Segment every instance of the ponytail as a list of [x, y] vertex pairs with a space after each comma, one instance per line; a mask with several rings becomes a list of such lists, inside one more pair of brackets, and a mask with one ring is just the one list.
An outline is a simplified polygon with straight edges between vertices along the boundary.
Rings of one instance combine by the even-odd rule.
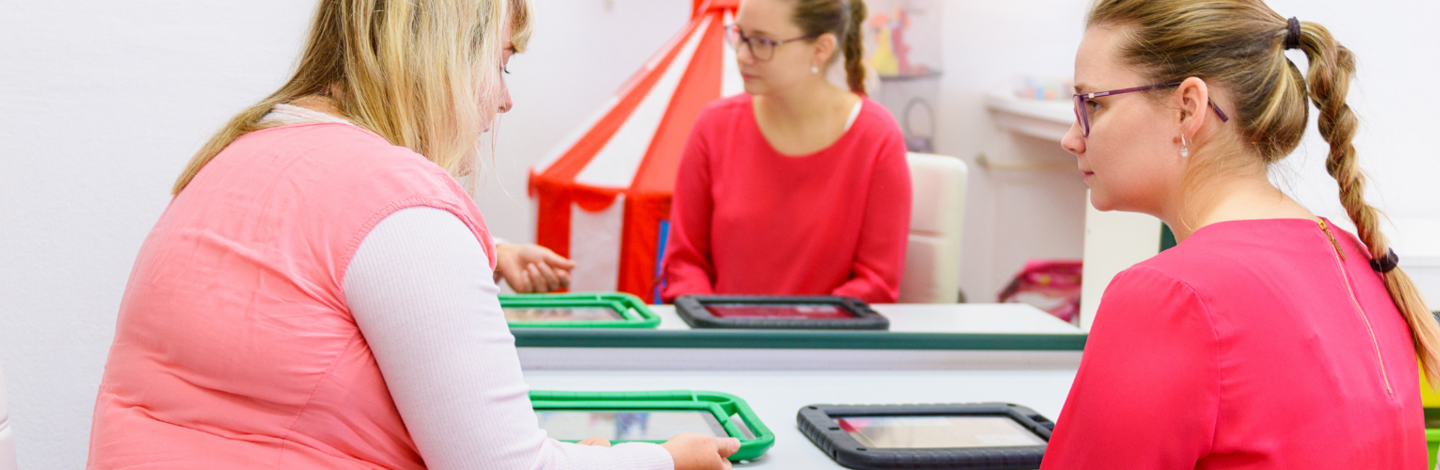
[[[1327, 29], [1317, 23], [1301, 22], [1299, 48], [1307, 55], [1310, 65], [1306, 80], [1309, 86], [1309, 94], [1319, 111], [1318, 122], [1321, 135], [1331, 146], [1326, 165], [1327, 172], [1338, 182], [1340, 199], [1372, 259], [1383, 259], [1390, 255], [1389, 240], [1379, 229], [1380, 212], [1364, 201], [1366, 180], [1357, 163], [1356, 150], [1352, 143], [1359, 121], [1345, 102], [1351, 77], [1355, 72], [1356, 60], [1350, 50], [1336, 42]], [[1415, 348], [1423, 369], [1431, 384], [1440, 382], [1440, 328], [1431, 312], [1426, 308], [1418, 290], [1407, 274], [1396, 266], [1381, 275], [1392, 300], [1410, 327]]]
[[863, 0], [796, 0], [792, 21], [808, 36], [819, 36], [826, 33], [834, 34], [838, 42], [836, 53], [832, 55], [827, 64], [831, 64], [843, 55], [847, 86], [854, 93], [865, 94], [865, 87], [864, 83], [866, 72], [863, 62], [864, 57], [863, 26], [868, 16], [868, 9]]
[[864, 83], [866, 72], [863, 62], [864, 55], [863, 32], [863, 25], [868, 16], [868, 10], [863, 0], [849, 0], [849, 13], [850, 21], [843, 39], [843, 49], [845, 64], [846, 79], [849, 89], [853, 92], [862, 95], [866, 94]]

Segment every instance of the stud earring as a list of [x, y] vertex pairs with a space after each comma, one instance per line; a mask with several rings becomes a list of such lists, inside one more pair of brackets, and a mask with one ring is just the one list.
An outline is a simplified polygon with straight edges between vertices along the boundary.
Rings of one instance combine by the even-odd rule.
[[1189, 143], [1183, 134], [1181, 137], [1182, 141], [1182, 148], [1180, 154], [1181, 157], [1188, 157], [1190, 153], [1188, 147]]
[[814, 64], [812, 64], [812, 68], [811, 69], [812, 73], [814, 73], [818, 74], [819, 72], [819, 70], [818, 65]]

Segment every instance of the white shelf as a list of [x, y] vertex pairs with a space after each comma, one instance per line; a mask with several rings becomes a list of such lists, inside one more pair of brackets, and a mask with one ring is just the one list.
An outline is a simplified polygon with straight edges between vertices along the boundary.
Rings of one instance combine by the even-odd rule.
[[1068, 100], [1048, 101], [1020, 98], [1007, 86], [994, 89], [987, 93], [985, 97], [986, 107], [991, 110], [998, 126], [1006, 130], [1043, 139], [1060, 142], [1073, 124], [1075, 120], [1073, 107]]

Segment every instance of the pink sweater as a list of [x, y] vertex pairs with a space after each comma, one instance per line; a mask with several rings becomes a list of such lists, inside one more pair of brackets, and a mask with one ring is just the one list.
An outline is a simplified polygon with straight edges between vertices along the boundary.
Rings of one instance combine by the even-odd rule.
[[893, 302], [897, 299], [910, 222], [912, 197], [903, 136], [892, 118], [879, 104], [864, 98], [861, 114], [847, 132], [830, 147], [808, 156], [788, 157], [773, 150], [755, 121], [752, 96], [743, 94], [710, 104], [698, 118], [682, 156], [673, 200], [671, 229], [665, 262], [663, 300], [688, 294], [844, 295], [875, 303]]
[[1107, 288], [1084, 352], [1082, 363], [1044, 458], [1043, 469], [1425, 469], [1427, 460], [1416, 358], [1409, 328], [1388, 295], [1363, 246], [1349, 233], [1330, 227], [1343, 256], [1316, 222], [1300, 218], [1224, 222], [1205, 226], [1180, 245], [1119, 274]]
[[[95, 410], [88, 468], [322, 469], [349, 468], [417, 469], [457, 460], [433, 453], [459, 446], [477, 450], [484, 468], [533, 469], [670, 468], [669, 456], [659, 447], [636, 444], [607, 449], [562, 444], [546, 439], [531, 411], [511, 337], [500, 317], [492, 283], [482, 312], [455, 312], [470, 320], [432, 325], [435, 315], [398, 308], [368, 312], [369, 327], [386, 330], [363, 332], [348, 301], [397, 294], [381, 288], [449, 282], [413, 276], [414, 266], [371, 258], [367, 283], [346, 282], [346, 273], [360, 246], [371, 246], [373, 227], [405, 228], [389, 224], [405, 208], [430, 208], [453, 221], [452, 240], [468, 240], [475, 249], [440, 257], [467, 260], [485, 282], [494, 263], [492, 243], [474, 203], [447, 173], [420, 156], [346, 123], [293, 125], [251, 133], [237, 140], [211, 162], [166, 210], [141, 249], [127, 288]], [[415, 390], [412, 374], [451, 369], [460, 363], [480, 370], [464, 375], [488, 378], [479, 386], [399, 411], [396, 390]], [[478, 419], [468, 425], [498, 430], [466, 442], [414, 439], [406, 423], [429, 424], [431, 414], [505, 416], [503, 423]], [[418, 325], [485, 342], [479, 357], [432, 358], [395, 351], [455, 350], [454, 345], [421, 344], [397, 331]], [[427, 298], [433, 289], [400, 290], [410, 304], [433, 307], [453, 300]], [[392, 230], [376, 246], [432, 242]], [[384, 377], [376, 357], [393, 367]], [[461, 413], [479, 405], [484, 413]]]
[[369, 229], [392, 212], [412, 205], [447, 209], [465, 222], [492, 254], [494, 249], [477, 209], [451, 177], [416, 153], [390, 145], [377, 135], [343, 124], [309, 124], [258, 131], [239, 138], [212, 161], [168, 207], [141, 248], [121, 305], [116, 334], [96, 404], [89, 468], [369, 468], [423, 468], [423, 464], [390, 397], [374, 359], [346, 307], [341, 289], [346, 265]]

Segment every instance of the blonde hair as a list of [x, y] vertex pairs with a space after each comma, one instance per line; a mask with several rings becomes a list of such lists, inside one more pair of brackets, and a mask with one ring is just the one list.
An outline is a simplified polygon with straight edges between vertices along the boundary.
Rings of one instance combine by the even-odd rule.
[[305, 48], [293, 77], [275, 93], [236, 115], [196, 153], [174, 185], [173, 193], [178, 195], [210, 160], [242, 135], [276, 125], [259, 122], [275, 105], [312, 95], [327, 98], [351, 122], [381, 136], [394, 145], [409, 148], [457, 176], [475, 171], [477, 141], [484, 126], [494, 120], [500, 103], [495, 99], [499, 88], [504, 20], [510, 19], [511, 41], [517, 53], [522, 50], [531, 33], [531, 0], [321, 0]]
[[[1331, 145], [1325, 168], [1339, 184], [1339, 197], [1372, 259], [1384, 259], [1390, 251], [1389, 241], [1379, 230], [1380, 213], [1363, 199], [1366, 180], [1358, 165], [1356, 150], [1352, 143], [1359, 121], [1346, 103], [1349, 83], [1357, 62], [1352, 52], [1337, 42], [1327, 28], [1312, 22], [1299, 22], [1298, 48], [1308, 57], [1309, 69], [1305, 75], [1285, 55], [1290, 22], [1259, 0], [1097, 0], [1087, 21], [1090, 26], [1110, 25], [1123, 27], [1128, 42], [1119, 51], [1122, 62], [1138, 68], [1155, 84], [1195, 77], [1224, 87], [1234, 99], [1232, 116], [1242, 142], [1267, 165], [1286, 157], [1298, 146], [1308, 122], [1309, 100], [1313, 100], [1320, 113], [1318, 119], [1320, 134]], [[1425, 305], [1417, 288], [1400, 268], [1382, 274], [1389, 296], [1409, 324], [1415, 349], [1430, 383], [1440, 383], [1440, 326]]]

